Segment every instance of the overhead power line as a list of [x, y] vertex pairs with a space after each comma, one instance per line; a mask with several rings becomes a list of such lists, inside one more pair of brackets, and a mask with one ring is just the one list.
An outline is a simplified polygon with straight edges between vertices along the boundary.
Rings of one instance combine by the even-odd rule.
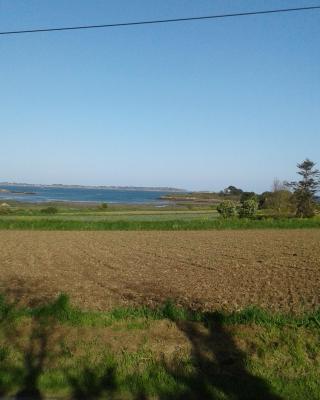
[[247, 12], [224, 14], [213, 15], [193, 17], [180, 18], [153, 20], [139, 21], [116, 23], [93, 25], [72, 26], [66, 27], [53, 27], [34, 29], [23, 30], [9, 31], [0, 31], [0, 35], [12, 35], [33, 33], [48, 32], [66, 31], [73, 30], [96, 29], [106, 28], [121, 27], [142, 25], [161, 24], [166, 23], [183, 22], [205, 20], [225, 18], [236, 17], [250, 16], [268, 14], [283, 13], [303, 11], [320, 9], [320, 5], [318, 6], [300, 7], [294, 8], [278, 9], [266, 10]]

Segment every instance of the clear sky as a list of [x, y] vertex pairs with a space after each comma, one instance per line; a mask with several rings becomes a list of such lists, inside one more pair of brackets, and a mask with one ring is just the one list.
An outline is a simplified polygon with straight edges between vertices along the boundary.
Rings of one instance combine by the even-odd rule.
[[[40, 183], [90, 184], [182, 187], [189, 189], [219, 190], [231, 184], [247, 190], [263, 191], [269, 189], [274, 177], [290, 180], [295, 178], [296, 163], [308, 157], [320, 164], [320, 11], [305, 12], [196, 22], [69, 32], [47, 33], [0, 37], [0, 181]], [[299, 6], [320, 5], [318, 0], [69, 0], [0, 0], [0, 30], [28, 29], [38, 27], [109, 23], [136, 20], [170, 18]]]

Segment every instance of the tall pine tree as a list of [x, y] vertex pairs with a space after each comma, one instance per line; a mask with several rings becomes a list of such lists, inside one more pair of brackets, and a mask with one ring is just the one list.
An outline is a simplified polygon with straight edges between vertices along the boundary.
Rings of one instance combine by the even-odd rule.
[[298, 181], [289, 183], [288, 186], [292, 188], [294, 192], [294, 199], [296, 206], [296, 216], [306, 218], [314, 216], [315, 212], [316, 203], [315, 196], [320, 187], [320, 171], [315, 168], [316, 164], [307, 158], [301, 163], [297, 165], [298, 169], [298, 173], [302, 178]]

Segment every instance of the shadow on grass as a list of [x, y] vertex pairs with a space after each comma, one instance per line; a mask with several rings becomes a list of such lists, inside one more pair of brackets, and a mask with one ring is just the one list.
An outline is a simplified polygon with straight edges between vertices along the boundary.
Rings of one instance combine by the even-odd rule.
[[[251, 374], [248, 370], [246, 364], [246, 354], [238, 348], [231, 334], [219, 320], [219, 314], [215, 313], [211, 320], [210, 315], [206, 316], [207, 324], [178, 320], [174, 321], [179, 330], [187, 337], [191, 345], [191, 364], [186, 365], [178, 361], [175, 363], [163, 361], [156, 365], [152, 365], [152, 370], [148, 376], [149, 382], [144, 379], [139, 379], [140, 371], [134, 373], [126, 378], [132, 390], [130, 399], [141, 400], [153, 398], [161, 400], [220, 400], [224, 399], [241, 400], [282, 400], [279, 396], [273, 393], [269, 385], [262, 379]], [[70, 381], [74, 399], [121, 398], [118, 391], [116, 367], [109, 366], [99, 379], [95, 370], [84, 369], [82, 376]], [[160, 383], [159, 376], [170, 382], [167, 386]]]
[[47, 321], [39, 320], [34, 320], [28, 342], [27, 347], [23, 352], [23, 379], [21, 388], [17, 393], [15, 397], [17, 399], [33, 399], [38, 400], [42, 399], [42, 396], [38, 386], [39, 379], [44, 370], [45, 364], [48, 357], [48, 340], [49, 336], [52, 331], [52, 326], [48, 325]]
[[[122, 393], [130, 391], [129, 398], [139, 400], [154, 398], [162, 400], [185, 399], [221, 400], [225, 399], [236, 400], [281, 400], [263, 379], [252, 375], [248, 370], [246, 364], [246, 354], [238, 348], [230, 332], [222, 322], [218, 313], [205, 315], [206, 324], [176, 318], [172, 318], [177, 327], [189, 341], [191, 346], [191, 361], [187, 366], [181, 362], [155, 362], [152, 373], [145, 379], [141, 379], [144, 367], [119, 378], [119, 366], [115, 360], [110, 359], [91, 367], [82, 362], [82, 368], [74, 370], [63, 369], [59, 362], [64, 341], [56, 331], [58, 321], [56, 317], [48, 315], [48, 311], [32, 315], [27, 326], [21, 326], [21, 320], [18, 324], [9, 305], [0, 307], [0, 317], [1, 331], [8, 345], [20, 360], [18, 363], [6, 353], [5, 346], [0, 353], [0, 397], [16, 392], [15, 396], [16, 400], [27, 399], [40, 400], [44, 398], [40, 390], [40, 380], [42, 375], [56, 363], [66, 382], [72, 399], [120, 399]], [[162, 377], [171, 384], [165, 385], [161, 384]], [[57, 310], [59, 299], [51, 310]]]
[[219, 315], [215, 313], [214, 317], [211, 321], [208, 314], [208, 323], [206, 328], [202, 325], [184, 321], [176, 321], [176, 325], [182, 333], [184, 333], [192, 346], [192, 359], [193, 373], [186, 373], [184, 369], [167, 366], [167, 372], [177, 381], [183, 384], [184, 389], [179, 395], [167, 396], [161, 397], [164, 399], [206, 399], [210, 400], [223, 399], [254, 400], [258, 399], [269, 400], [280, 400], [281, 398], [273, 393], [268, 384], [262, 379], [253, 375], [247, 370], [246, 363], [246, 355], [237, 346], [231, 335], [219, 320]]
[[18, 400], [25, 399], [41, 400], [43, 397], [39, 389], [39, 381], [49, 364], [60, 356], [59, 350], [62, 340], [56, 333], [56, 329], [57, 323], [56, 319], [49, 316], [35, 315], [27, 319], [21, 319], [21, 312], [17, 306], [18, 300], [8, 304], [3, 298], [0, 298], [0, 329], [2, 340], [0, 363], [0, 396], [6, 396], [15, 392], [14, 398]]
[[108, 366], [101, 372], [100, 370], [97, 374], [97, 368], [92, 369], [88, 367], [85, 367], [79, 376], [76, 377], [68, 376], [68, 381], [71, 388], [71, 397], [76, 400], [89, 399], [89, 400], [94, 399], [106, 398], [111, 399], [113, 398], [117, 391], [116, 374], [116, 368], [113, 366]]

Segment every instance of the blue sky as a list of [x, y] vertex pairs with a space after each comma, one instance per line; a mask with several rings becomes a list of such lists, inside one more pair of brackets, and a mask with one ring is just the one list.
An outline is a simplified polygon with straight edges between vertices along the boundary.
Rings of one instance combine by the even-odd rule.
[[[0, 37], [0, 181], [19, 181], [34, 183], [60, 183], [183, 187], [189, 189], [219, 190], [231, 184], [249, 190], [262, 191], [270, 188], [274, 177], [290, 180], [295, 179], [296, 163], [308, 157], [320, 164], [320, 11], [226, 19], [222, 20], [84, 31], [63, 32]], [[125, 0], [109, 1], [95, 0], [0, 0], [0, 30], [23, 29], [39, 27], [107, 23], [136, 20], [167, 18], [313, 5], [318, 5], [320, 1], [274, 0]]]

